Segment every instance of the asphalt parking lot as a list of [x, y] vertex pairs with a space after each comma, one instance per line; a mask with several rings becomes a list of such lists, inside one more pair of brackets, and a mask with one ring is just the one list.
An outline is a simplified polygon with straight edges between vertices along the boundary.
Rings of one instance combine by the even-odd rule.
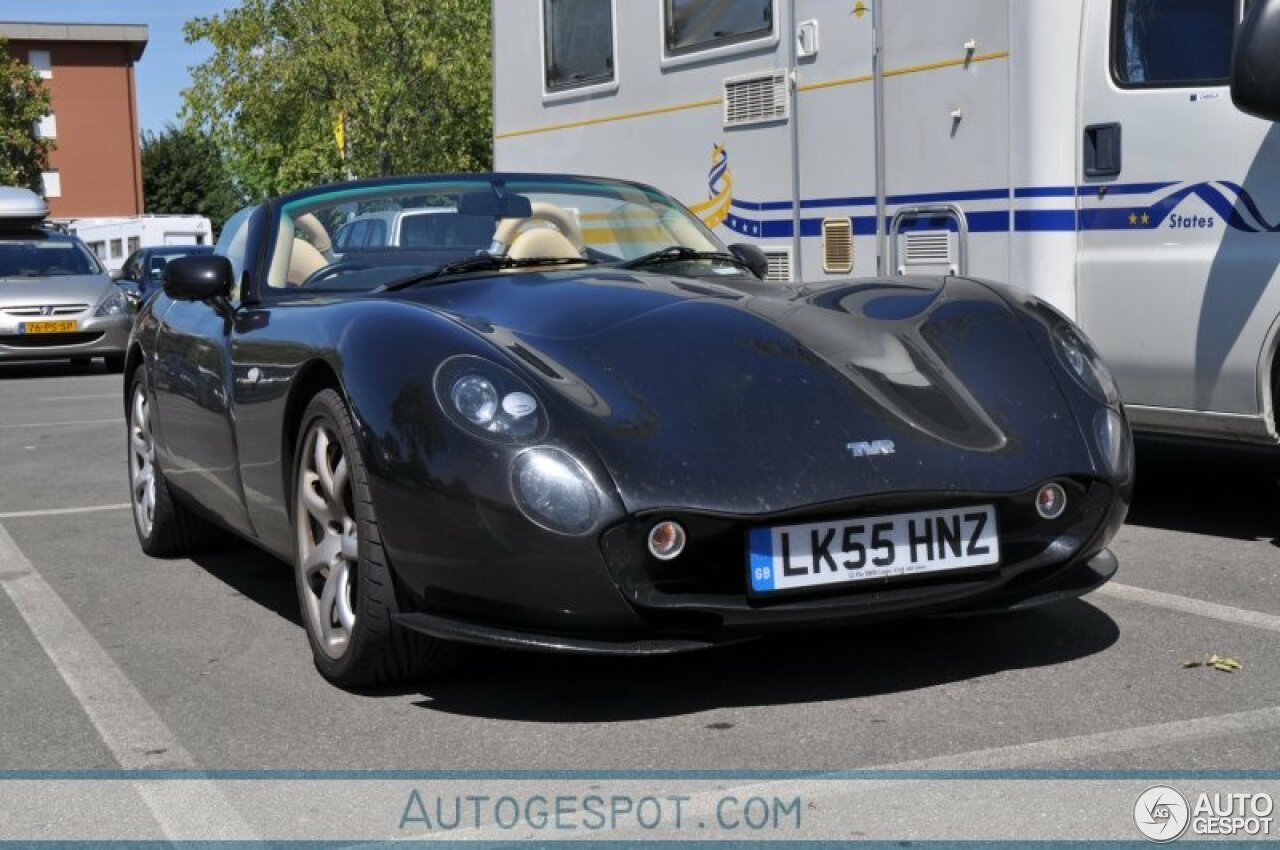
[[[1139, 455], [1139, 489], [1131, 519], [1113, 545], [1122, 565], [1116, 583], [1088, 598], [1002, 618], [920, 622], [782, 637], [702, 654], [662, 659], [610, 661], [478, 651], [449, 679], [394, 691], [350, 694], [327, 685], [312, 668], [287, 567], [244, 545], [189, 560], [151, 560], [139, 551], [127, 508], [121, 378], [100, 370], [79, 376], [60, 363], [0, 366], [0, 652], [7, 685], [0, 689], [0, 769], [198, 768], [203, 769], [846, 769], [880, 767], [1001, 768], [1272, 769], [1280, 760], [1280, 466], [1265, 457], [1145, 445]], [[1182, 664], [1214, 654], [1236, 658], [1244, 667], [1234, 674]]]

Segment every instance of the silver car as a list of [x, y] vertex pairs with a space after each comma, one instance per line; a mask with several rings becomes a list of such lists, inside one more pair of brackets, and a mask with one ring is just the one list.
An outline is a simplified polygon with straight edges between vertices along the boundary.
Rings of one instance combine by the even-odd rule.
[[87, 366], [91, 357], [103, 357], [109, 370], [122, 370], [134, 310], [126, 294], [81, 241], [46, 224], [47, 204], [29, 190], [0, 186], [0, 361], [50, 359], [68, 359], [76, 366]]

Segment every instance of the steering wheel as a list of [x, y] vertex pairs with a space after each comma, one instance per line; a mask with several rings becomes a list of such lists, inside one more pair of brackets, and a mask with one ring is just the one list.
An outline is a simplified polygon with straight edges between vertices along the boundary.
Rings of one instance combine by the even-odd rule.
[[496, 247], [495, 254], [501, 256], [506, 255], [524, 227], [535, 221], [547, 222], [554, 226], [570, 243], [580, 255], [586, 250], [584, 237], [576, 220], [564, 209], [556, 205], [545, 202], [533, 202], [530, 216], [521, 218], [507, 218], [499, 221], [493, 237]]
[[341, 260], [320, 268], [302, 281], [296, 288], [306, 288], [341, 273], [365, 270], [372, 267], [369, 263], [365, 263], [346, 260]]

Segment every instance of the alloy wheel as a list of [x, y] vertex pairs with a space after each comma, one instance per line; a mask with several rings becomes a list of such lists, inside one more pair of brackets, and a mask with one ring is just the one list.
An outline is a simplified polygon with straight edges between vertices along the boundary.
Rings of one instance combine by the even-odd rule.
[[139, 530], [143, 537], [149, 537], [152, 531], [156, 501], [155, 450], [151, 427], [149, 405], [144, 388], [139, 384], [135, 389], [130, 408], [130, 466], [131, 500]]
[[297, 532], [298, 572], [304, 618], [315, 641], [330, 658], [339, 659], [345, 654], [355, 627], [356, 585], [358, 562], [358, 536], [352, 501], [350, 468], [339, 438], [325, 420], [317, 419], [309, 428], [303, 441], [296, 485], [295, 523]]

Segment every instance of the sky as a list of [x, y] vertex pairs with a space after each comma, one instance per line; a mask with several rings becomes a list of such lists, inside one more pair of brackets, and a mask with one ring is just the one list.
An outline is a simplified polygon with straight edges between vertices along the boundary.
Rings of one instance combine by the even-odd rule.
[[211, 53], [207, 44], [187, 45], [182, 32], [183, 23], [190, 18], [213, 15], [238, 4], [238, 0], [0, 0], [0, 21], [43, 22], [76, 22], [146, 24], [149, 28], [149, 42], [136, 70], [139, 123], [143, 131], [159, 132], [167, 123], [178, 123], [182, 91], [190, 82], [189, 68], [203, 61]]

